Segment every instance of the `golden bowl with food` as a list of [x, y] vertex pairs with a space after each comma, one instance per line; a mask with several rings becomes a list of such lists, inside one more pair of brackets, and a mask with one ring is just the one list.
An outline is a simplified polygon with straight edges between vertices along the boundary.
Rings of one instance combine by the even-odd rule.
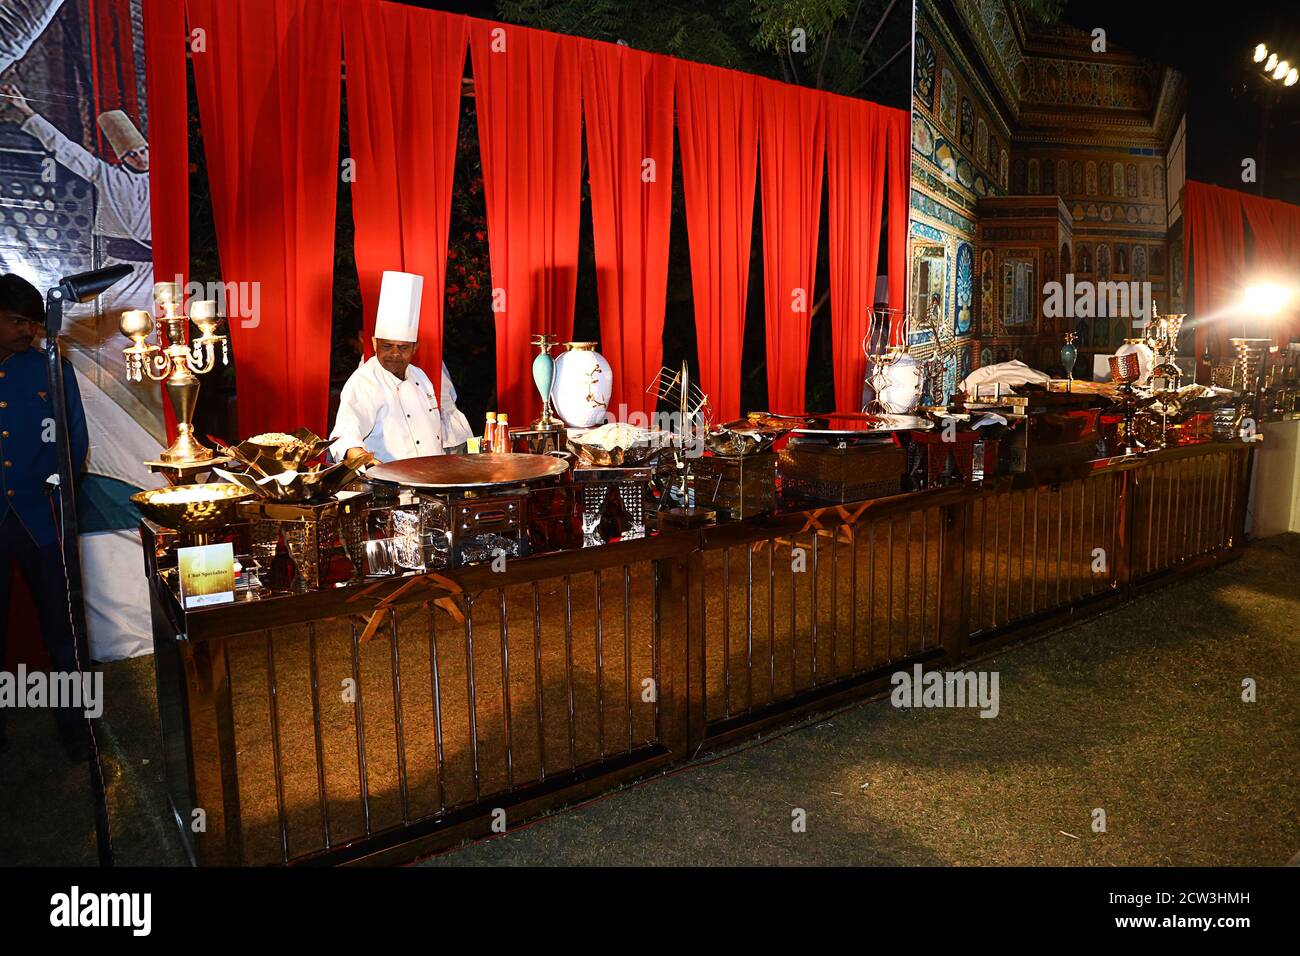
[[306, 463], [322, 455], [331, 444], [330, 440], [318, 436], [309, 429], [301, 428], [291, 433], [275, 432], [266, 432], [248, 438], [236, 445], [221, 445], [221, 451], [242, 465], [256, 477], [261, 478], [292, 471], [304, 471]]
[[164, 487], [136, 493], [130, 497], [145, 517], [159, 525], [186, 534], [198, 534], [218, 530], [237, 519], [236, 506], [239, 501], [253, 497], [253, 493], [240, 485], [231, 483], [208, 483]]

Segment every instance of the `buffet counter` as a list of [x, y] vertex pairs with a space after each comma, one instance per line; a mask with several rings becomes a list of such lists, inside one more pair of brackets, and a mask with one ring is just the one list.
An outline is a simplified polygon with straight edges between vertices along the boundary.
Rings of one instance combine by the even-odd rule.
[[1227, 441], [1050, 467], [864, 500], [810, 507], [609, 541], [588, 534], [560, 551], [534, 547], [507, 560], [365, 579], [270, 597], [243, 590], [229, 603], [183, 610], [167, 560], [171, 533], [146, 520], [142, 527], [151, 595], [158, 691], [170, 802], [194, 861], [203, 864], [285, 864], [405, 860], [688, 759], [702, 746], [888, 687], [889, 673], [914, 664], [943, 668], [1072, 615], [1103, 609], [1139, 588], [1228, 557], [1241, 542], [1251, 444]]

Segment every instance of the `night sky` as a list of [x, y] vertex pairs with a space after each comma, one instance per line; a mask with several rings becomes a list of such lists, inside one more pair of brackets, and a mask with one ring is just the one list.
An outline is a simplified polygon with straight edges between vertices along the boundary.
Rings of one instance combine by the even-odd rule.
[[[1250, 57], [1260, 41], [1296, 66], [1300, 66], [1300, 0], [1245, 0], [1233, 3], [1207, 4], [1124, 0], [1071, 0], [1062, 19], [1082, 29], [1105, 28], [1110, 40], [1131, 51], [1181, 70], [1188, 78], [1187, 127], [1187, 178], [1300, 204], [1300, 83], [1286, 88], [1278, 81], [1262, 79], [1263, 71]], [[1247, 156], [1257, 160], [1257, 183], [1241, 182], [1242, 159]]]

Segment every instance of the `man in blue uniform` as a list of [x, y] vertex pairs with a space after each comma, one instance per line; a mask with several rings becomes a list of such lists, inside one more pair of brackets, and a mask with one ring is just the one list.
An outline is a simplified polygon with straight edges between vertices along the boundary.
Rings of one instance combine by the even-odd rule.
[[[44, 308], [40, 293], [19, 275], [0, 275], [0, 667], [5, 657], [11, 566], [16, 563], [35, 599], [45, 646], [54, 672], [73, 673], [78, 670], [57, 519], [59, 499], [49, 478], [58, 474], [53, 403], [45, 354], [32, 346], [42, 331]], [[65, 360], [63, 366], [74, 471], [80, 471], [89, 447], [83, 408], [72, 367]], [[59, 709], [56, 716], [63, 745], [71, 759], [85, 757], [85, 734], [81, 716], [77, 710]], [[0, 708], [0, 753], [7, 748], [3, 712]]]

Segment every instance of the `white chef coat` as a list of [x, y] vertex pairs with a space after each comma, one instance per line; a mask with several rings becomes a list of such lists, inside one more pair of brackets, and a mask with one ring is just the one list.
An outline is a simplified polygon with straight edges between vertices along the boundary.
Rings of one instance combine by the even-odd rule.
[[335, 425], [331, 433], [331, 455], [338, 461], [352, 447], [363, 446], [383, 462], [444, 453], [444, 447], [453, 447], [465, 441], [470, 432], [466, 418], [455, 407], [455, 395], [445, 363], [442, 367], [444, 406], [440, 409], [431, 380], [423, 370], [414, 365], [407, 366], [404, 380], [399, 380], [372, 355], [350, 376], [343, 389]]
[[[22, 130], [36, 138], [58, 163], [88, 182], [96, 191], [96, 208], [93, 232], [100, 237], [132, 240], [144, 247], [151, 247], [150, 190], [148, 173], [133, 172], [121, 165], [111, 164], [91, 154], [79, 144], [72, 141], [37, 113], [22, 123]], [[104, 253], [98, 267], [102, 268], [119, 264], [130, 265], [133, 274], [117, 283], [101, 296], [100, 303], [104, 313], [111, 315], [121, 310], [135, 308], [152, 309], [153, 263], [148, 261], [125, 261]]]

